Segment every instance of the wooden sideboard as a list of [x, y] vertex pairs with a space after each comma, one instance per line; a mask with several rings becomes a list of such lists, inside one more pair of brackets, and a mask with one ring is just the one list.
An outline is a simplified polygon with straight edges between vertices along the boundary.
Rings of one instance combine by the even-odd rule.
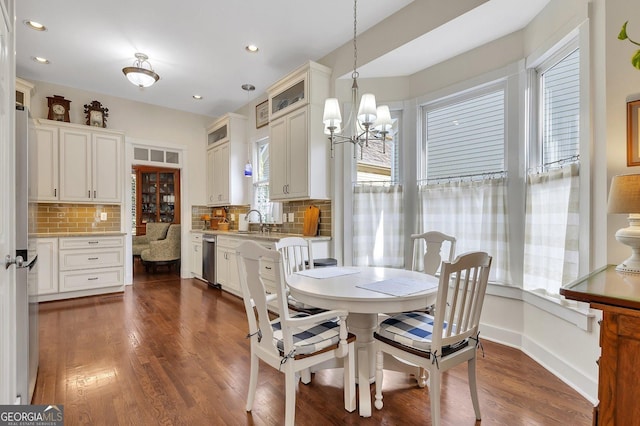
[[569, 299], [590, 303], [591, 308], [603, 311], [603, 317], [600, 327], [600, 337], [601, 355], [598, 361], [599, 369], [598, 394], [599, 403], [594, 412], [594, 425], [625, 425], [640, 424], [640, 405], [637, 401], [637, 397], [640, 392], [640, 274], [617, 273], [613, 264], [595, 271], [584, 278], [562, 288], [559, 293]]

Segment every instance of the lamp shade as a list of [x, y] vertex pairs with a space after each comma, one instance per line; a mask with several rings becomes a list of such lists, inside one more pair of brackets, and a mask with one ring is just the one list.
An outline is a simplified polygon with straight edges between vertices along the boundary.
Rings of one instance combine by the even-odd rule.
[[640, 174], [630, 174], [626, 175], [618, 175], [613, 177], [611, 184], [608, 202], [608, 213], [615, 214], [621, 214], [640, 213]]
[[375, 96], [372, 94], [368, 93], [362, 95], [358, 112], [358, 121], [362, 124], [368, 124], [370, 125], [374, 123], [377, 117], [376, 114], [376, 107]]
[[148, 87], [154, 84], [159, 78], [157, 74], [152, 71], [143, 68], [131, 67], [127, 67], [123, 69], [123, 71], [129, 81], [133, 84], [140, 87]]
[[390, 111], [388, 105], [382, 105], [377, 107], [377, 116], [376, 120], [374, 124], [374, 128], [379, 131], [387, 132], [391, 130], [393, 123], [390, 115]]
[[323, 121], [326, 127], [338, 127], [342, 120], [339, 105], [338, 98], [329, 98], [325, 100], [325, 104], [323, 116]]

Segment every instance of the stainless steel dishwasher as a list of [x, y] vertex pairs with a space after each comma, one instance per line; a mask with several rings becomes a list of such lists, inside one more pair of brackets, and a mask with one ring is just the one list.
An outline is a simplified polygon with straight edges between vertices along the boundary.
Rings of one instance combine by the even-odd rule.
[[217, 288], [221, 288], [220, 284], [217, 283], [216, 276], [216, 239], [214, 235], [207, 235], [203, 237], [203, 277], [208, 283], [208, 285]]

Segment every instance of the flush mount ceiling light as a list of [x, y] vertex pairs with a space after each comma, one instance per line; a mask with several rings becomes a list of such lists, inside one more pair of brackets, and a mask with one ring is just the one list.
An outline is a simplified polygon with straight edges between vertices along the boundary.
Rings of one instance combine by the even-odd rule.
[[34, 30], [39, 31], [46, 31], [47, 29], [44, 25], [38, 22], [30, 20], [24, 20], [23, 23], [28, 27]]
[[[154, 72], [152, 67], [148, 60], [148, 56], [142, 53], [136, 53], [135, 55], [136, 59], [131, 67], [125, 67], [122, 71], [131, 83], [141, 88], [148, 87], [152, 85], [160, 79], [159, 75]], [[144, 68], [145, 64], [149, 68]]]
[[258, 52], [259, 48], [255, 45], [251, 44], [245, 47], [245, 50], [251, 53], [255, 53]]
[[193, 96], [192, 95], [193, 99], [197, 100], [201, 100], [204, 98], [200, 95], [196, 95], [198, 94], [194, 95]]
[[255, 90], [255, 86], [251, 84], [244, 84], [240, 87], [244, 90], [248, 92], [253, 91]]
[[[385, 153], [385, 141], [392, 128], [392, 122], [389, 109], [387, 105], [376, 106], [375, 96], [369, 93], [363, 94], [357, 109], [358, 86], [357, 79], [359, 75], [357, 68], [357, 0], [354, 0], [353, 18], [353, 40], [354, 54], [352, 80], [352, 108], [347, 122], [344, 128], [348, 134], [343, 135], [342, 120], [338, 98], [326, 98], [323, 116], [324, 130], [329, 136], [331, 147], [331, 157], [333, 158], [335, 145], [348, 142], [360, 147], [361, 159], [363, 147], [368, 147], [368, 141], [383, 141], [383, 153]], [[354, 159], [358, 150], [354, 149]]]

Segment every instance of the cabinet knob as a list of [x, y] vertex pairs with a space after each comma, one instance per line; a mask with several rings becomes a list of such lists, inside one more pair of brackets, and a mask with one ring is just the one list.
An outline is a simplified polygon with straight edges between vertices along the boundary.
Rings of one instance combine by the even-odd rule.
[[600, 366], [599, 365], [599, 363], [600, 359], [599, 357], [596, 361], [596, 365]]

